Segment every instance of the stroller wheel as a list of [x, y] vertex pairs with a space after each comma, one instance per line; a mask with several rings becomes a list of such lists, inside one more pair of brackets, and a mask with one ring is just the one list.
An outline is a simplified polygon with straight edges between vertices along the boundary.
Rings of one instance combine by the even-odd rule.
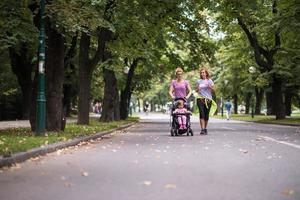
[[176, 129], [174, 130], [175, 136], [178, 136], [178, 130]]
[[171, 136], [174, 136], [174, 131], [175, 130], [171, 129]]
[[193, 130], [191, 129], [189, 129], [191, 136], [193, 136]]

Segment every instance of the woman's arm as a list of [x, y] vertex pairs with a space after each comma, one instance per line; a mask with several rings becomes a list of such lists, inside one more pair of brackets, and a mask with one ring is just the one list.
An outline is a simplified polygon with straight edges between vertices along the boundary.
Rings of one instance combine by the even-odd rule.
[[190, 85], [189, 83], [187, 86], [188, 94], [186, 95], [186, 99], [187, 99], [191, 96], [192, 92]]
[[200, 91], [200, 90], [198, 82], [196, 82], [196, 86], [195, 90], [198, 94]]
[[171, 82], [169, 89], [169, 94], [172, 100], [173, 98], [174, 100], [174, 93], [173, 95], [174, 91], [174, 88]]

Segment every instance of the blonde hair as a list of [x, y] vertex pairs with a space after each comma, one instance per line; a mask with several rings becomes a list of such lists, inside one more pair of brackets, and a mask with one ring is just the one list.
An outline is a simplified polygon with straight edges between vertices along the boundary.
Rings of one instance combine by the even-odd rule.
[[177, 67], [175, 71], [176, 76], [178, 72], [182, 72], [183, 74], [183, 69], [181, 67]]
[[184, 106], [184, 104], [183, 100], [178, 100], [178, 106]]
[[205, 67], [201, 66], [203, 67], [201, 67], [199, 73], [200, 71], [200, 78], [202, 79], [201, 75], [201, 71], [204, 70], [206, 74], [206, 78], [209, 79], [210, 77], [210, 75], [208, 71]]

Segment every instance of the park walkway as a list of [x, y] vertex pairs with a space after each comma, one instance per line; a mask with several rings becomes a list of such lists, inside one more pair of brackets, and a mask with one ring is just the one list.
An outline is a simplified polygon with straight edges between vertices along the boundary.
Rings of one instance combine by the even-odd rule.
[[[164, 200], [197, 200], [202, 199], [211, 200], [247, 200], [251, 199], [260, 200], [281, 200], [285, 199], [294, 200], [300, 200], [300, 162], [299, 158], [300, 148], [300, 131], [299, 127], [247, 123], [212, 119], [209, 128], [209, 135], [203, 136], [196, 134], [192, 137], [183, 136], [171, 137], [169, 133], [168, 115], [158, 114], [141, 115], [141, 122], [125, 130], [117, 131], [98, 140], [74, 147], [58, 151], [35, 159], [31, 159], [12, 168], [0, 170], [0, 199], [11, 200], [47, 200], [53, 199], [76, 200], [86, 199], [93, 200], [103, 199], [110, 200], [151, 200], [155, 199]], [[196, 116], [192, 124], [195, 133], [200, 132]]]

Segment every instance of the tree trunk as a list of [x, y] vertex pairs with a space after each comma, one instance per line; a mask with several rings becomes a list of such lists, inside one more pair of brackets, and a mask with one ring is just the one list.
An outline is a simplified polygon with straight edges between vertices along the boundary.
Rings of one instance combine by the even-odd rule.
[[36, 129], [36, 117], [37, 105], [37, 101], [38, 85], [38, 67], [36, 67], [35, 70], [33, 83], [31, 99], [30, 114], [30, 120], [31, 130], [34, 132]]
[[256, 102], [255, 107], [255, 114], [257, 115], [261, 114], [261, 106], [263, 98], [264, 91], [261, 89], [257, 89], [259, 88], [255, 87], [256, 100], [255, 104]]
[[[274, 57], [278, 51], [281, 47], [281, 40], [280, 33], [283, 28], [278, 26], [274, 33], [274, 44], [271, 48], [267, 46], [264, 48], [259, 42], [256, 32], [249, 29], [242, 16], [241, 15], [237, 17], [238, 23], [245, 33], [254, 51], [254, 57], [256, 62], [258, 66], [260, 66], [262, 72], [269, 72], [273, 70], [274, 62]], [[285, 119], [285, 110], [283, 102], [282, 89], [282, 80], [275, 75], [277, 74], [273, 74], [272, 79], [272, 85], [273, 99], [272, 103], [274, 103], [274, 111], [277, 119]], [[277, 2], [278, 1], [274, 0], [272, 5], [272, 9], [273, 15], [278, 17]]]
[[85, 33], [82, 33], [80, 41], [79, 65], [79, 90], [78, 115], [78, 119], [77, 123], [80, 124], [89, 124], [89, 118], [90, 98], [91, 81], [92, 77], [92, 67], [89, 62], [89, 56], [90, 40], [90, 36]]
[[286, 114], [287, 116], [291, 116], [292, 110], [291, 106], [292, 104], [292, 94], [288, 88], [285, 93], [285, 108]]
[[45, 70], [46, 78], [46, 126], [47, 131], [61, 131], [64, 127], [63, 122], [64, 118], [63, 105], [63, 93], [64, 71], [64, 61], [65, 45], [64, 47], [65, 40], [63, 35], [56, 30], [52, 28], [49, 21], [46, 25], [46, 30], [47, 38], [46, 42], [47, 46], [46, 51]]
[[114, 120], [116, 121], [120, 120], [120, 103], [119, 99], [120, 100], [119, 96], [119, 92], [116, 86], [115, 89], [114, 95], [115, 93], [114, 102]]
[[107, 122], [114, 121], [116, 117], [115, 114], [115, 108], [116, 104], [115, 103], [115, 98], [118, 97], [118, 91], [116, 90], [117, 86], [117, 79], [116, 79], [114, 71], [104, 68], [103, 71], [104, 71], [103, 76], [104, 74], [104, 81], [105, 85], [104, 92], [103, 107], [101, 116], [100, 121]]
[[129, 89], [128, 91], [125, 87], [125, 89], [121, 91], [120, 109], [120, 119], [124, 120], [128, 118], [129, 108], [130, 99], [131, 93]]
[[71, 116], [71, 105], [72, 101], [76, 95], [77, 93], [76, 85], [74, 85], [74, 77], [76, 77], [76, 70], [75, 66], [72, 61], [74, 58], [76, 54], [77, 37], [78, 35], [76, 34], [72, 39], [71, 45], [70, 48], [67, 53], [64, 60], [65, 70], [64, 92], [63, 103], [64, 110], [65, 112], [65, 116], [67, 117]]
[[31, 98], [33, 82], [32, 79], [32, 74], [34, 67], [34, 66], [31, 62], [32, 56], [31, 58], [28, 54], [28, 50], [27, 45], [26, 43], [21, 43], [19, 51], [14, 48], [13, 47], [9, 48], [9, 53], [11, 61], [11, 65], [13, 73], [16, 75], [22, 94], [22, 117], [20, 118], [24, 119], [22, 120], [29, 119], [30, 108], [31, 104]]
[[[90, 94], [92, 75], [95, 68], [100, 61], [101, 60], [103, 62], [107, 60], [105, 57], [106, 53], [106, 43], [110, 40], [112, 36], [112, 32], [105, 28], [97, 28], [98, 40], [98, 46], [93, 58], [89, 59], [90, 40], [90, 36], [83, 32], [81, 36], [80, 44], [79, 63], [79, 74], [80, 78], [79, 87], [79, 101], [78, 124], [89, 124], [89, 118], [90, 98]], [[105, 9], [109, 9], [111, 7], [107, 6], [109, 7]], [[108, 82], [104, 84], [111, 84]], [[112, 103], [114, 99], [111, 99]]]
[[300, 109], [300, 97], [297, 93], [296, 96], [296, 100], [298, 104], [298, 108]]
[[249, 114], [250, 110], [251, 102], [252, 92], [251, 94], [250, 92], [246, 94], [245, 105], [245, 114]]
[[273, 96], [273, 101], [275, 105], [275, 110], [276, 120], [279, 119], [285, 119], [285, 106], [283, 101], [282, 84], [282, 80], [274, 75], [273, 78], [272, 86]]
[[235, 93], [233, 96], [234, 113], [237, 114], [238, 112], [238, 97]]
[[274, 108], [273, 97], [273, 93], [271, 92], [267, 92], [265, 93], [266, 97], [266, 101], [267, 111], [267, 115], [274, 115]]
[[120, 118], [124, 120], [128, 118], [128, 116], [130, 104], [132, 89], [132, 82], [134, 74], [135, 69], [138, 63], [138, 59], [135, 59], [131, 65], [127, 76], [126, 85], [123, 91], [121, 91], [120, 111]]

